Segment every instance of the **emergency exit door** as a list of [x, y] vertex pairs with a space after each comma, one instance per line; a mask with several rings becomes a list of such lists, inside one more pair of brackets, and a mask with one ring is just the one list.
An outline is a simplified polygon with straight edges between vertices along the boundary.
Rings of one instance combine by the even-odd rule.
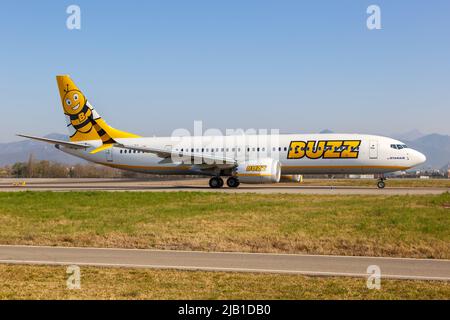
[[106, 158], [107, 162], [113, 162], [113, 148], [109, 148], [105, 150]]

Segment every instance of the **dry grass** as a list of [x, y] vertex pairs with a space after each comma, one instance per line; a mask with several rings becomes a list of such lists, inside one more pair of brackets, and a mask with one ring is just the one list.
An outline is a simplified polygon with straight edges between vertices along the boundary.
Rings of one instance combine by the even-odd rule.
[[236, 273], [134, 269], [82, 267], [81, 272], [81, 290], [68, 290], [66, 286], [66, 267], [41, 266], [0, 265], [0, 299], [450, 299], [450, 284], [445, 282], [382, 280], [380, 290], [367, 290], [365, 279], [342, 278], [327, 278], [290, 275]]
[[353, 255], [393, 256], [431, 258], [450, 258], [450, 194], [428, 196], [370, 196], [284, 195], [201, 193], [190, 192], [166, 193], [149, 193], [129, 192], [119, 193], [97, 192], [23, 192], [23, 193], [0, 193], [0, 244], [15, 244], [147, 248], [220, 251], [272, 252]]

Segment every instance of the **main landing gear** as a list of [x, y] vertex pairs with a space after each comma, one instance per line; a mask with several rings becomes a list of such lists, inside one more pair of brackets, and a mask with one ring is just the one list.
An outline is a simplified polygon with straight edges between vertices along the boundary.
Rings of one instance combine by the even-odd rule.
[[377, 181], [377, 186], [380, 190], [381, 189], [385, 188], [385, 179], [384, 177], [380, 177], [378, 183]]
[[237, 179], [239, 178], [234, 177], [230, 177], [227, 179], [227, 183], [228, 187], [233, 188], [237, 188], [240, 184], [239, 180]]
[[[223, 179], [221, 177], [217, 176], [213, 177], [209, 180], [209, 186], [212, 188], [219, 188], [223, 187], [224, 183]], [[240, 182], [239, 182], [238, 178], [234, 177], [229, 177], [227, 180], [227, 186], [231, 188], [236, 188], [239, 186]]]
[[223, 179], [220, 177], [212, 177], [209, 181], [209, 186], [212, 188], [219, 188], [223, 187], [224, 183]]

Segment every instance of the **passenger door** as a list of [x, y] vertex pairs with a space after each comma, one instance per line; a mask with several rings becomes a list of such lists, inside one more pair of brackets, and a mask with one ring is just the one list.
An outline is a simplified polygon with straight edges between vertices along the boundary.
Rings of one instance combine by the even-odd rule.
[[378, 157], [378, 141], [372, 140], [371, 142], [370, 140], [369, 151], [369, 158], [372, 159], [377, 159]]

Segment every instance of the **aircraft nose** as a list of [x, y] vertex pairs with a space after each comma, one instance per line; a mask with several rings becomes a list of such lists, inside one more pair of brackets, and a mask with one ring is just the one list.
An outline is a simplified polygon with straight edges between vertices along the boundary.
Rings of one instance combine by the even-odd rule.
[[413, 155], [414, 166], [417, 166], [426, 162], [426, 156], [422, 153], [418, 151], [414, 150]]

